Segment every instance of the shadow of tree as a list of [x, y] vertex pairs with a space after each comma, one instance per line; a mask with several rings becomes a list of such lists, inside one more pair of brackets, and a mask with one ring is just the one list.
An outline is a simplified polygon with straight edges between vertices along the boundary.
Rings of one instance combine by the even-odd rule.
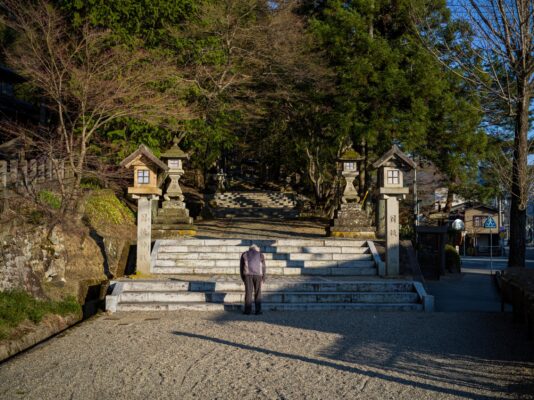
[[[534, 384], [534, 350], [521, 331], [511, 324], [510, 315], [485, 313], [441, 314], [437, 317], [432, 314], [404, 313], [336, 312], [328, 314], [308, 312], [308, 317], [302, 318], [301, 313], [269, 313], [249, 322], [281, 325], [301, 329], [335, 334], [337, 338], [314, 353], [318, 358], [280, 352], [223, 339], [183, 332], [174, 332], [179, 335], [189, 335], [222, 344], [275, 355], [364, 375], [440, 393], [464, 398], [502, 398], [499, 393], [523, 393]], [[224, 324], [233, 321], [248, 321], [235, 313], [224, 313], [213, 319], [217, 323]], [[495, 393], [484, 397], [480, 397], [477, 392]]]

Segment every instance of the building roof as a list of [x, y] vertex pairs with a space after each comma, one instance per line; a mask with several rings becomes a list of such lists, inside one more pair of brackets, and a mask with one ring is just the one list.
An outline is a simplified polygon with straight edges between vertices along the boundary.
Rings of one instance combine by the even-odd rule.
[[123, 167], [129, 168], [132, 162], [141, 156], [145, 157], [158, 168], [164, 171], [168, 171], [169, 167], [153, 154], [149, 148], [143, 144], [141, 144], [138, 149], [131, 154], [123, 160], [119, 165]]
[[457, 211], [471, 209], [485, 210], [493, 212], [498, 212], [498, 209], [494, 208], [494, 207], [482, 204], [475, 204], [471, 202], [464, 202], [466, 203], [459, 204], [455, 206], [451, 207], [451, 211]]
[[411, 159], [403, 152], [402, 152], [398, 146], [394, 144], [388, 152], [387, 152], [373, 164], [373, 168], [378, 168], [382, 166], [386, 163], [392, 158], [396, 157], [402, 162], [414, 170], [416, 167], [416, 163]]

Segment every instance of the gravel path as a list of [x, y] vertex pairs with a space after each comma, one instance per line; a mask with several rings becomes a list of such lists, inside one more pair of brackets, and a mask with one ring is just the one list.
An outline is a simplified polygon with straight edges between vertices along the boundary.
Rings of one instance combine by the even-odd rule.
[[227, 312], [184, 312], [169, 313], [119, 313], [92, 319], [34, 349], [0, 365], [0, 399], [11, 399], [236, 399], [481, 399], [534, 398], [534, 345], [525, 340], [524, 326], [512, 325], [509, 315], [494, 313], [400, 313], [344, 312], [268, 313], [262, 316], [248, 316]]

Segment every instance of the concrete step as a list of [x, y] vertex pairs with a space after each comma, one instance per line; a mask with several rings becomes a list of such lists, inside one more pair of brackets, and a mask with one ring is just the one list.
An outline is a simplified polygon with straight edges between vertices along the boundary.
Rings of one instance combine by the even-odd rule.
[[130, 303], [122, 302], [117, 305], [116, 311], [172, 311], [183, 310], [206, 311], [222, 311], [226, 309], [225, 305], [223, 304], [201, 302], [177, 303]]
[[[265, 311], [335, 311], [340, 310], [363, 311], [371, 311], [375, 312], [386, 311], [423, 311], [423, 306], [420, 304], [404, 303], [386, 304], [343, 303], [262, 303], [262, 309]], [[232, 310], [242, 310], [244, 305], [236, 303], [232, 304], [201, 303], [158, 303], [120, 303], [117, 307], [117, 311], [164, 311], [187, 310], [215, 311]]]
[[248, 246], [255, 244], [259, 246], [267, 246], [271, 247], [282, 246], [298, 247], [307, 246], [323, 246], [346, 247], [363, 247], [367, 248], [367, 241], [363, 240], [343, 239], [293, 239], [289, 238], [285, 239], [275, 239], [271, 240], [267, 239], [259, 239], [255, 240], [245, 239], [197, 239], [185, 238], [187, 239], [173, 240], [160, 240], [159, 243], [161, 248], [168, 246], [186, 246], [190, 245], [195, 246]]
[[[263, 295], [263, 301], [270, 303], [375, 303], [379, 304], [386, 303], [417, 303], [418, 299], [417, 293], [413, 292], [369, 292], [365, 293], [351, 292], [265, 292]], [[178, 291], [125, 291], [119, 297], [119, 302], [133, 303], [135, 302], [148, 303], [163, 302], [194, 302], [225, 303], [244, 302], [244, 292], [240, 291], [228, 292], [200, 292]]]
[[[330, 261], [312, 261], [290, 260], [272, 260], [266, 261], [267, 267], [269, 269], [273, 267], [288, 268], [300, 267], [301, 268], [321, 268], [325, 267], [334, 268], [370, 268], [374, 267], [374, 261], [372, 260], [350, 260], [338, 261], [334, 260]], [[155, 267], [239, 267], [239, 260], [193, 260], [187, 259], [183, 260], [165, 259], [160, 259], [158, 258], [155, 263]]]
[[[328, 261], [332, 260], [337, 261], [365, 261], [372, 260], [372, 255], [368, 253], [347, 253], [343, 254], [335, 253], [295, 253], [291, 254], [285, 253], [264, 253], [266, 261], [275, 260], [304, 261]], [[193, 253], [179, 252], [180, 253], [159, 252], [157, 258], [159, 260], [230, 260], [239, 261], [242, 253], [236, 252]]]
[[[368, 252], [368, 248], [365, 247], [319, 246], [259, 246], [263, 253], [271, 253], [275, 254], [282, 253], [282, 254], [287, 253], [295, 254], [299, 253], [312, 254], [360, 254]], [[222, 245], [187, 245], [161, 246], [159, 248], [159, 253], [230, 253], [234, 252], [240, 254], [248, 250], [250, 246]]]
[[[401, 281], [337, 281], [312, 281], [296, 282], [287, 281], [283, 282], [268, 279], [262, 286], [263, 293], [270, 292], [290, 291], [293, 292], [332, 292], [336, 291], [343, 292], [413, 292], [414, 288], [413, 283]], [[234, 281], [189, 281], [167, 280], [152, 280], [148, 281], [136, 280], [120, 281], [124, 286], [124, 291], [237, 291], [244, 291], [244, 284], [238, 280]]]
[[[289, 276], [304, 275], [327, 276], [372, 276], [377, 275], [377, 271], [375, 267], [312, 267], [308, 268], [292, 267], [271, 267], [267, 271], [268, 275], [284, 275]], [[158, 274], [181, 275], [179, 274], [194, 275], [239, 275], [239, 266], [231, 267], [175, 267], [169, 266], [165, 267], [157, 265], [153, 267], [153, 273]]]

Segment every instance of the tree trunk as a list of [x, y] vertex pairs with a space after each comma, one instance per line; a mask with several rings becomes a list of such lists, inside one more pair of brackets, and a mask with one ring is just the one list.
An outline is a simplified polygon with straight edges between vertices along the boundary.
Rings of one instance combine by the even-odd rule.
[[[366, 178], [366, 170], [365, 166], [367, 162], [366, 158], [363, 160], [359, 161], [358, 172], [359, 172], [358, 179], [358, 194], [360, 198], [361, 200], [365, 194]], [[358, 146], [358, 151], [361, 155], [365, 155], [365, 148], [366, 144], [365, 139], [362, 139], [361, 144], [362, 145]]]
[[454, 197], [454, 193], [451, 189], [450, 186], [448, 189], [446, 202], [445, 206], [443, 210], [444, 213], [450, 213], [453, 203]]
[[510, 221], [509, 254], [508, 263], [508, 267], [525, 267], [526, 237], [526, 209], [528, 202], [527, 162], [528, 152], [528, 141], [527, 137], [529, 124], [529, 110], [530, 96], [526, 82], [522, 82], [519, 86], [519, 94], [521, 97], [518, 103], [515, 128], [514, 151], [512, 174]]

